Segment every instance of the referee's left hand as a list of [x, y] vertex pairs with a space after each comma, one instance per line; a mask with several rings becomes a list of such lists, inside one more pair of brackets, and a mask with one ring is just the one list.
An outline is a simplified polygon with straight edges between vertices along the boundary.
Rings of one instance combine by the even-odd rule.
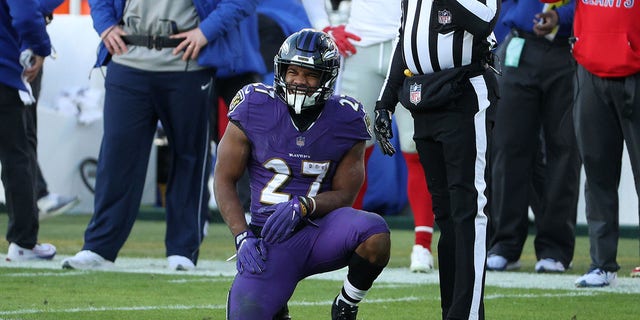
[[391, 112], [386, 109], [375, 109], [375, 118], [374, 131], [376, 139], [383, 153], [383, 154], [391, 156], [396, 153], [395, 149], [389, 140], [393, 137], [392, 127]]

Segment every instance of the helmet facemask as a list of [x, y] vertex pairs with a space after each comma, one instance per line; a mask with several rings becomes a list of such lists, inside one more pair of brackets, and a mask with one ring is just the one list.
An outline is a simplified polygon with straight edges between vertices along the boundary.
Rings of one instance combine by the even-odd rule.
[[[323, 78], [332, 78], [324, 74], [320, 78], [320, 86], [316, 87], [308, 87], [303, 85], [289, 84], [283, 81], [282, 85], [284, 94], [284, 102], [292, 108], [296, 114], [300, 114], [302, 110], [319, 106], [325, 102], [330, 97], [333, 92], [333, 86], [335, 82], [335, 76], [333, 79], [323, 80]], [[283, 74], [282, 79], [285, 78]]]
[[[303, 29], [285, 40], [274, 60], [274, 82], [277, 95], [299, 115], [303, 110], [322, 106], [333, 93], [333, 88], [338, 75], [339, 63], [339, 54], [334, 42], [327, 34], [310, 29]], [[320, 72], [319, 87], [310, 87], [286, 83], [286, 73], [289, 65], [295, 65]]]

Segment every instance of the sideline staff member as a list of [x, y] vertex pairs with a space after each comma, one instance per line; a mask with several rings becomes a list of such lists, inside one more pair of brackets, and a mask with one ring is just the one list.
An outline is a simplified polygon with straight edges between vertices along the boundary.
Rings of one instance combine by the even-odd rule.
[[631, 1], [615, 2], [614, 6], [610, 7], [594, 2], [577, 1], [574, 19], [574, 32], [576, 40], [572, 51], [578, 64], [574, 119], [579, 154], [583, 160], [586, 179], [585, 194], [587, 219], [589, 231], [591, 264], [589, 271], [574, 282], [577, 287], [601, 287], [615, 284], [620, 265], [616, 262], [619, 231], [618, 186], [620, 181], [623, 141], [626, 145], [631, 163], [637, 194], [640, 195], [640, 21], [640, 3]]
[[395, 151], [388, 139], [392, 137], [391, 115], [398, 101], [412, 113], [415, 126], [414, 138], [432, 197], [435, 220], [441, 231], [438, 247], [442, 319], [484, 319], [483, 294], [487, 239], [487, 193], [489, 169], [487, 163], [488, 140], [492, 122], [488, 118], [488, 110], [496, 102], [496, 78], [486, 67], [490, 53], [489, 37], [498, 18], [499, 2], [495, 0], [481, 1], [433, 1], [402, 0], [403, 14], [398, 43], [393, 56], [390, 70], [379, 100], [376, 104], [375, 133], [384, 154], [392, 155]]
[[[33, 81], [42, 68], [44, 57], [51, 54], [51, 43], [45, 28], [45, 20], [39, 9], [39, 2], [35, 0], [0, 0], [0, 161], [2, 168], [2, 180], [5, 190], [7, 209], [9, 217], [6, 238], [9, 244], [6, 260], [11, 261], [42, 259], [52, 259], [56, 253], [56, 247], [50, 244], [37, 244], [39, 226], [35, 187], [35, 172], [37, 163], [35, 145], [31, 145], [28, 140], [26, 122], [26, 110], [24, 101], [35, 102], [31, 93], [31, 88], [28, 82]], [[21, 55], [31, 49], [33, 58], [25, 62]]]
[[83, 249], [74, 256], [63, 261], [63, 268], [82, 269], [95, 269], [108, 266], [114, 261], [129, 235], [139, 210], [150, 151], [158, 120], [162, 123], [170, 145], [172, 161], [166, 194], [167, 207], [165, 243], [169, 269], [188, 270], [195, 268], [198, 258], [208, 206], [207, 180], [209, 176], [209, 111], [211, 103], [211, 93], [215, 88], [215, 69], [224, 66], [235, 67], [243, 62], [238, 42], [240, 37], [238, 23], [255, 10], [258, 0], [117, 0], [111, 1], [89, 0], [94, 27], [102, 39], [96, 67], [108, 65], [105, 83], [104, 132], [99, 157], [96, 181], [94, 214], [85, 232]]

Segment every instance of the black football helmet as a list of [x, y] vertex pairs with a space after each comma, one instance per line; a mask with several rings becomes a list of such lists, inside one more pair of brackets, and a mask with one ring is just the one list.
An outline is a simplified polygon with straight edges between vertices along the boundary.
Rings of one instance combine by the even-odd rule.
[[[328, 34], [311, 29], [303, 29], [288, 37], [283, 43], [274, 59], [274, 84], [277, 95], [298, 114], [303, 110], [322, 105], [332, 95], [335, 82], [337, 78], [340, 65], [340, 56], [336, 45]], [[295, 65], [315, 70], [321, 73], [319, 86], [315, 88], [298, 88], [294, 85], [286, 84], [285, 77], [288, 65]]]

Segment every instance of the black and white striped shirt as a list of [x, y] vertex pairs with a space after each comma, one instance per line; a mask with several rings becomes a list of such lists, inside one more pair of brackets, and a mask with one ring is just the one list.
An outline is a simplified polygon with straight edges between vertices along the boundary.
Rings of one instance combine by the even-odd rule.
[[399, 40], [394, 52], [386, 82], [381, 93], [381, 99], [385, 105], [389, 106], [397, 104], [397, 90], [401, 87], [404, 76], [404, 70], [408, 69], [412, 74], [427, 74], [443, 70], [482, 62], [487, 58], [490, 48], [488, 38], [491, 34], [497, 20], [500, 6], [500, 0], [402, 0], [402, 22], [399, 34]]

